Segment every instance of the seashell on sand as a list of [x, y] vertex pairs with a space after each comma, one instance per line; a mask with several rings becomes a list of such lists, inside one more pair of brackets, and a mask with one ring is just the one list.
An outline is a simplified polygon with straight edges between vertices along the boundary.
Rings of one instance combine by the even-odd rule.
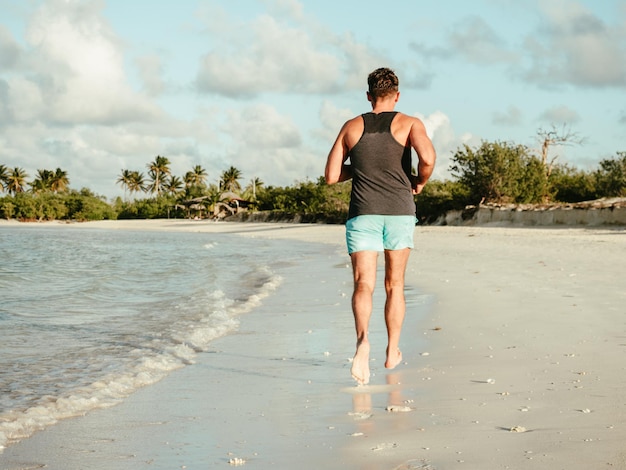
[[386, 411], [391, 412], [408, 412], [412, 411], [412, 408], [407, 406], [391, 405], [390, 405], [386, 407]]

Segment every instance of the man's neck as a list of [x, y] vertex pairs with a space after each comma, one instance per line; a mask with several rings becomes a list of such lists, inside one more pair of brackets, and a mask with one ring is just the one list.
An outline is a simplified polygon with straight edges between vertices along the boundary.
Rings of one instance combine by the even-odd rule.
[[372, 112], [376, 114], [386, 112], [394, 111], [398, 99], [397, 95], [392, 95], [384, 98], [380, 98], [374, 103], [372, 103]]

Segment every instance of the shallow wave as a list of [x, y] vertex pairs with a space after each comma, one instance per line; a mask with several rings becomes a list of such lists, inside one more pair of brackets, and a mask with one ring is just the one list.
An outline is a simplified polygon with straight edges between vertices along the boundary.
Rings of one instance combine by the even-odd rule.
[[[280, 285], [282, 278], [273, 274], [266, 266], [255, 272], [256, 279], [264, 279], [249, 296], [235, 300], [230, 299], [221, 291], [210, 292], [206, 304], [211, 306], [211, 313], [197, 316], [181, 315], [184, 319], [176, 323], [161, 336], [149, 337], [142, 343], [138, 343], [124, 359], [122, 369], [113, 371], [86, 385], [62, 391], [58, 396], [46, 395], [25, 409], [15, 409], [0, 415], [0, 452], [6, 445], [28, 437], [34, 433], [67, 418], [83, 415], [94, 409], [114, 406], [138, 389], [161, 380], [173, 371], [192, 363], [199, 352], [206, 351], [212, 341], [236, 330], [240, 324], [237, 316], [251, 311]], [[198, 310], [197, 299], [192, 299], [177, 307], [182, 310]], [[103, 363], [101, 373], [106, 371], [108, 365]]]

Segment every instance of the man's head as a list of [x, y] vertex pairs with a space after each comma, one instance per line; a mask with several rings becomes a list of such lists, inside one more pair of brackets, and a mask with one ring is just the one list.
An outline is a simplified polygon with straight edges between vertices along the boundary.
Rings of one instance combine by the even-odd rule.
[[392, 70], [388, 68], [378, 68], [369, 74], [368, 79], [368, 92], [374, 102], [380, 98], [384, 98], [390, 95], [398, 93], [398, 88], [399, 82], [398, 78]]

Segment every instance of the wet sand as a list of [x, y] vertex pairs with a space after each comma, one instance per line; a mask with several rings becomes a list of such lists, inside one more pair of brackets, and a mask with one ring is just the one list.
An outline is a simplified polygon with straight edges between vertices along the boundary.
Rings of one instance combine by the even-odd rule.
[[195, 363], [132, 395], [121, 405], [62, 422], [6, 449], [0, 456], [0, 468], [97, 469], [243, 468], [456, 469], [567, 469], [626, 468], [626, 314], [626, 234], [624, 230], [554, 228], [528, 229], [496, 227], [416, 227], [415, 244], [407, 272], [407, 318], [402, 338], [403, 362], [392, 372], [383, 368], [385, 343], [382, 318], [382, 291], [377, 289], [372, 327], [371, 384], [357, 388], [350, 375], [350, 359], [354, 353], [354, 336], [350, 307], [351, 279], [341, 225], [239, 224], [180, 221], [106, 221], [75, 226], [146, 230], [216, 231], [254, 237], [288, 238], [320, 244], [320, 256], [283, 268], [284, 284], [257, 309], [243, 317], [238, 333], [219, 339]]

